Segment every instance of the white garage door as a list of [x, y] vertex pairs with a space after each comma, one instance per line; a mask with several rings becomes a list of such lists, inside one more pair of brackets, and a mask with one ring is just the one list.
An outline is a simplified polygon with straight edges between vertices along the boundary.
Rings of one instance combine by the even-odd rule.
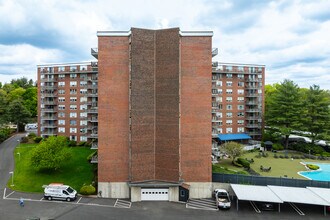
[[168, 189], [160, 188], [142, 188], [141, 191], [141, 201], [156, 201], [154, 200], [163, 201], [167, 201], [169, 200], [168, 191], [169, 191]]

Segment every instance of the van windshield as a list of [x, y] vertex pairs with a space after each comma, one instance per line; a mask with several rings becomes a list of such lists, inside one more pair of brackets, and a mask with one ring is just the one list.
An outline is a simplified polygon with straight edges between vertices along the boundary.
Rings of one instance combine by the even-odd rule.
[[69, 188], [68, 186], [67, 191], [70, 193], [74, 192], [74, 191], [70, 186]]

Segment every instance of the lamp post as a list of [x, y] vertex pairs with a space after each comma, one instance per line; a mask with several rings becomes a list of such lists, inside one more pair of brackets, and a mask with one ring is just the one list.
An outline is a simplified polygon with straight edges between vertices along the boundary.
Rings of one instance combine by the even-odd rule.
[[8, 173], [11, 174], [12, 183], [11, 186], [14, 186], [14, 181], [13, 183], [14, 176], [14, 172], [12, 171]]

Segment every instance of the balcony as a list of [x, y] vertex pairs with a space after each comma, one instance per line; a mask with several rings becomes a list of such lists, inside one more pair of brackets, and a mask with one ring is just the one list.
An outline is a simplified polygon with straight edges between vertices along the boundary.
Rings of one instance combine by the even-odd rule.
[[57, 102], [53, 101], [45, 101], [43, 102], [42, 103], [42, 104], [47, 105], [57, 105]]
[[257, 97], [261, 96], [261, 94], [255, 93], [247, 93], [246, 92], [245, 97]]
[[98, 81], [98, 77], [94, 76], [95, 77], [87, 77], [87, 81]]
[[218, 122], [222, 121], [222, 118], [220, 117], [213, 117], [212, 120], [212, 122]]
[[97, 71], [98, 69], [98, 62], [91, 62], [91, 66], [93, 71]]
[[52, 112], [57, 112], [57, 108], [44, 108], [40, 110], [42, 111], [40, 112], [44, 113], [49, 112], [54, 113]]
[[212, 57], [216, 57], [214, 56], [218, 55], [218, 48], [212, 48]]
[[98, 149], [98, 142], [92, 142], [91, 147], [91, 149]]
[[92, 163], [98, 163], [98, 155], [97, 154], [93, 156], [92, 155], [91, 162]]
[[261, 125], [259, 124], [246, 124], [245, 127], [248, 128], [261, 128]]
[[57, 78], [53, 77], [55, 78], [51, 77], [45, 77], [47, 78], [43, 78], [39, 81], [44, 82], [57, 82]]
[[41, 97], [57, 97], [58, 96], [57, 93], [41, 93]]
[[261, 136], [262, 134], [262, 132], [260, 131], [253, 131], [251, 132], [247, 131], [249, 136]]
[[257, 105], [260, 103], [253, 101], [248, 101], [244, 104], [249, 105], [254, 105], [252, 106]]
[[87, 112], [89, 114], [98, 114], [98, 109], [97, 108], [95, 109], [88, 109]]
[[41, 135], [55, 135], [58, 133], [54, 130], [49, 130], [51, 131], [41, 131]]
[[43, 123], [40, 125], [44, 128], [57, 128], [58, 126], [56, 124], [48, 123]]
[[85, 96], [90, 97], [98, 97], [98, 93], [94, 93], [96, 92], [92, 93], [86, 93]]
[[251, 78], [249, 77], [244, 79], [246, 80], [244, 81], [249, 82], [262, 82], [262, 80], [258, 78]]
[[217, 138], [218, 137], [218, 133], [212, 133], [212, 138]]
[[97, 140], [98, 136], [98, 133], [89, 133], [88, 135], [87, 133], [87, 138], [91, 139], [95, 139], [96, 138]]
[[246, 109], [245, 112], [252, 113], [262, 112], [261, 111], [261, 109]]
[[54, 114], [53, 116], [41, 116], [41, 121], [50, 120], [57, 120], [57, 118]]
[[86, 85], [85, 88], [90, 89], [97, 89], [98, 87], [98, 85]]
[[98, 48], [91, 48], [91, 55], [95, 57], [97, 60], [98, 58]]
[[87, 120], [91, 122], [98, 122], [98, 117], [89, 117]]
[[247, 120], [253, 121], [257, 120], [261, 120], [261, 116], [251, 116], [244, 118]]

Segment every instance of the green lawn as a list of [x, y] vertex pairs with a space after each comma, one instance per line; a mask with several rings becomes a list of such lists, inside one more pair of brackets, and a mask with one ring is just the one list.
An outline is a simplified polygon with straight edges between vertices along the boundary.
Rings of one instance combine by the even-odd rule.
[[[297, 172], [301, 171], [305, 171], [306, 169], [300, 162], [306, 161], [307, 162], [318, 162], [323, 163], [327, 161], [314, 160], [310, 159], [293, 159], [295, 160], [288, 159], [274, 158], [274, 153], [268, 152], [269, 157], [264, 157], [258, 158], [254, 157], [260, 153], [258, 152], [251, 152], [243, 155], [242, 158], [252, 159], [253, 157], [254, 162], [250, 165], [252, 169], [259, 173], [261, 176], [284, 177], [285, 174], [288, 178], [307, 179], [297, 174]], [[231, 159], [220, 159], [218, 166], [222, 166], [233, 170], [240, 171], [244, 169], [242, 168], [236, 167], [231, 164]], [[271, 167], [271, 172], [260, 172], [260, 168], [261, 164], [264, 167]], [[288, 156], [295, 155], [301, 155], [298, 153], [292, 154], [288, 152]], [[283, 155], [284, 157], [284, 153], [276, 153], [278, 156]]]
[[87, 160], [87, 156], [93, 152], [93, 151], [86, 147], [72, 147], [72, 158], [64, 164], [62, 168], [58, 171], [51, 173], [39, 172], [35, 170], [30, 161], [31, 151], [37, 144], [20, 144], [20, 146], [15, 149], [14, 154], [15, 161], [14, 180], [14, 185], [15, 186], [11, 187], [11, 179], [9, 180], [7, 185], [14, 190], [20, 191], [31, 192], [42, 192], [43, 190], [42, 186], [51, 183], [63, 183], [71, 186], [79, 192], [80, 188], [85, 184], [89, 184], [93, 181], [95, 165], [90, 164]]

